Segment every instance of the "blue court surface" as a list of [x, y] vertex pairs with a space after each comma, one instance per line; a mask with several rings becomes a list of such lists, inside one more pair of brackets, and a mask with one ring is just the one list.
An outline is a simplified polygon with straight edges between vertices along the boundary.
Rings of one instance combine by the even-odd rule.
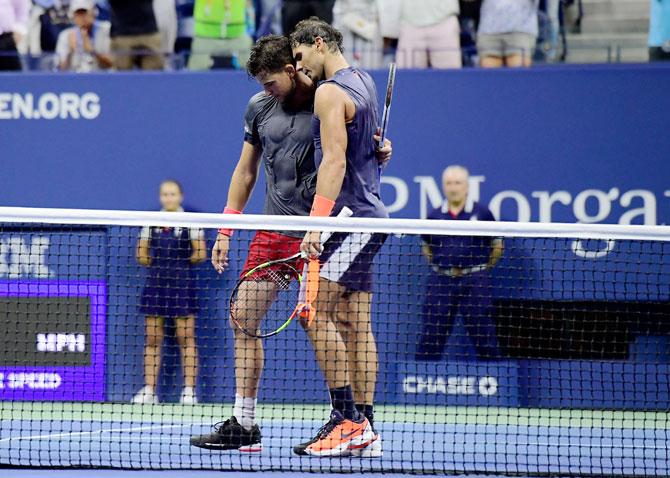
[[[145, 406], [113, 404], [44, 404], [12, 402], [3, 404], [0, 438], [0, 466], [69, 467], [92, 467], [165, 470], [272, 471], [316, 473], [419, 473], [499, 475], [510, 474], [528, 476], [539, 474], [668, 476], [670, 472], [670, 423], [666, 412], [598, 412], [594, 411], [443, 407], [380, 407], [378, 428], [383, 438], [384, 456], [376, 459], [299, 457], [292, 454], [291, 447], [311, 435], [323, 423], [315, 417], [327, 415], [325, 409], [308, 410], [285, 405], [265, 408], [261, 417], [264, 451], [256, 454], [210, 451], [189, 447], [190, 435], [208, 432], [216, 417], [225, 417], [229, 410], [224, 406], [183, 407], [176, 405]], [[132, 476], [115, 470], [94, 472], [111, 476]], [[285, 419], [287, 413], [296, 413], [299, 419]], [[28, 476], [24, 470], [12, 470], [13, 474]], [[192, 472], [194, 477], [205, 477], [209, 474]], [[32, 469], [29, 476], [40, 476]], [[142, 476], [152, 476], [144, 470]]]

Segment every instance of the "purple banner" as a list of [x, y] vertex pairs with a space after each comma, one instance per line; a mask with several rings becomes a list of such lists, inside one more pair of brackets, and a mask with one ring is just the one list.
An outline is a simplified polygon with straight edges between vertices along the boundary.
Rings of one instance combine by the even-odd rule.
[[4, 322], [2, 342], [4, 346], [0, 354], [0, 400], [20, 400], [105, 401], [105, 347], [106, 285], [105, 281], [15, 280], [0, 281], [0, 305], [6, 309], [0, 322]]

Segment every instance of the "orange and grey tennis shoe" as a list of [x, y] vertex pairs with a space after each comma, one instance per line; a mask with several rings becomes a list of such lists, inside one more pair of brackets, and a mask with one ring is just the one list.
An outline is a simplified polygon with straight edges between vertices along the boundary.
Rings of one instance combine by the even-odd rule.
[[361, 422], [345, 419], [339, 411], [333, 410], [331, 414], [330, 420], [325, 429], [321, 432], [318, 440], [308, 446], [305, 451], [308, 455], [317, 456], [350, 456], [353, 450], [358, 450], [368, 446], [377, 439], [377, 435], [373, 431], [369, 422], [364, 416]]

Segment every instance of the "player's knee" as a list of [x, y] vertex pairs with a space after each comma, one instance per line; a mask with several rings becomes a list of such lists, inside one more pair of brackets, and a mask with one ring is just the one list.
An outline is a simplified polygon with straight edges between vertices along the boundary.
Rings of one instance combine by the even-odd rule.
[[147, 347], [160, 347], [163, 341], [163, 333], [161, 332], [155, 332], [153, 333], [148, 333], [146, 339], [146, 343]]
[[183, 333], [177, 333], [176, 336], [176, 340], [179, 346], [181, 347], [185, 347], [189, 346], [193, 342], [189, 336], [189, 334], [185, 332], [181, 332]]

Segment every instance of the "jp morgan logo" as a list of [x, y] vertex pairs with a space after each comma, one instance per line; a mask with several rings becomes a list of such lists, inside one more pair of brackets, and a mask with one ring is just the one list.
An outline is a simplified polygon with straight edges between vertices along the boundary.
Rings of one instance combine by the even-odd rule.
[[95, 93], [89, 92], [81, 94], [72, 92], [48, 92], [36, 95], [29, 93], [20, 93], [0, 92], [0, 120], [38, 119], [49, 120], [57, 120], [80, 119], [91, 120], [95, 119], [100, 115], [101, 109], [100, 97]]
[[441, 377], [443, 376], [406, 376], [403, 381], [403, 391], [408, 394], [474, 395], [487, 396], [492, 396], [498, 394], [498, 380], [492, 376], [475, 377], [471, 376], [453, 376]]
[[[543, 223], [555, 222], [598, 223], [638, 224], [653, 225], [658, 224], [658, 204], [666, 198], [670, 198], [670, 190], [663, 191], [663, 197], [650, 190], [642, 189], [621, 190], [615, 186], [607, 190], [595, 189], [586, 189], [576, 192], [564, 190], [550, 191], [544, 190], [532, 191], [529, 195], [517, 190], [505, 190], [494, 192], [487, 205], [496, 218], [512, 221], [525, 222], [535, 221]], [[431, 209], [439, 207], [444, 201], [438, 179], [432, 176], [414, 176], [411, 183], [406, 182], [403, 178], [391, 176], [383, 176], [381, 180], [384, 187], [383, 196], [389, 213], [401, 212], [407, 207], [419, 203], [419, 216], [424, 219]], [[616, 242], [612, 240], [602, 241], [588, 241], [576, 240], [571, 242], [570, 249], [575, 256], [585, 259], [600, 259], [615, 250]], [[469, 177], [468, 201], [479, 201], [487, 178], [481, 175]]]

